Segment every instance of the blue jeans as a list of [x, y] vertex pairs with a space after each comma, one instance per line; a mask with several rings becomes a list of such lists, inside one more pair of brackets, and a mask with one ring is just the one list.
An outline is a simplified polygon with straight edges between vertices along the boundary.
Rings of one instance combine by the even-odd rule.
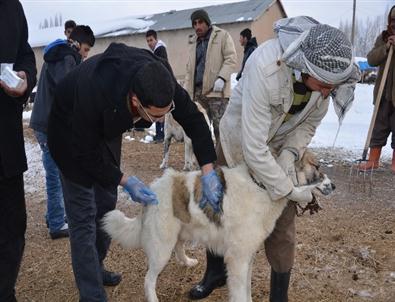
[[63, 195], [60, 178], [59, 170], [49, 152], [47, 144], [47, 134], [39, 131], [35, 131], [35, 135], [42, 151], [42, 160], [46, 175], [47, 208], [46, 219], [51, 233], [58, 231], [61, 229], [65, 222], [65, 213], [64, 206]]

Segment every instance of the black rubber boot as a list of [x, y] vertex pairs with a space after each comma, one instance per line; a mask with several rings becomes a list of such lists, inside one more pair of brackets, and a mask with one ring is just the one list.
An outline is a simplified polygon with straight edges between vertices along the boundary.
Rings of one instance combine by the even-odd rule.
[[190, 290], [189, 295], [190, 299], [195, 300], [202, 299], [210, 295], [213, 290], [220, 287], [224, 286], [226, 283], [226, 267], [224, 263], [224, 259], [222, 256], [218, 256], [213, 254], [208, 250], [206, 251], [207, 261], [207, 266], [206, 271], [202, 280]]
[[290, 276], [290, 272], [280, 273], [275, 272], [272, 268], [271, 272], [270, 291], [270, 302], [288, 302], [288, 291]]

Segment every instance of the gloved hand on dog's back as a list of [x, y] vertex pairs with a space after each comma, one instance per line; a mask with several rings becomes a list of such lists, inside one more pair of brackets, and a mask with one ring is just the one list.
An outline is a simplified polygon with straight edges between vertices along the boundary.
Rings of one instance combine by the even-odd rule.
[[205, 175], [201, 176], [202, 187], [203, 195], [199, 205], [202, 209], [209, 203], [210, 205], [217, 214], [221, 209], [220, 204], [223, 194], [223, 187], [214, 169], [209, 172]]
[[285, 197], [288, 199], [297, 202], [301, 204], [301, 206], [307, 205], [307, 203], [311, 202], [313, 199], [312, 191], [311, 186], [303, 186], [299, 187], [294, 187], [290, 193]]
[[144, 205], [157, 205], [158, 203], [157, 197], [155, 193], [151, 190], [139, 179], [135, 176], [131, 176], [133, 177], [128, 177], [126, 182], [123, 186], [124, 190], [128, 192], [130, 195], [133, 201], [140, 203]]

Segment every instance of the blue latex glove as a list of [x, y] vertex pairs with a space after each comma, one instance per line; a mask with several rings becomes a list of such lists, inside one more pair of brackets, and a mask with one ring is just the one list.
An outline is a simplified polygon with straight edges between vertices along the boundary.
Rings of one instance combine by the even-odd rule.
[[205, 175], [201, 176], [203, 195], [201, 200], [199, 203], [200, 208], [204, 208], [208, 202], [213, 209], [217, 213], [221, 211], [220, 202], [222, 198], [223, 194], [223, 188], [221, 183], [215, 171], [213, 170]]
[[126, 184], [123, 186], [125, 190], [129, 193], [133, 201], [140, 203], [144, 205], [157, 205], [158, 201], [155, 193], [150, 190], [141, 180], [134, 176], [130, 177], [128, 177]]

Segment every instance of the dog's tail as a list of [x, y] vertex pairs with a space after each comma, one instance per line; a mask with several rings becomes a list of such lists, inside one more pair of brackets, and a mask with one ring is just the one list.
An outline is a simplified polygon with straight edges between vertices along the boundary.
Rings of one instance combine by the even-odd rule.
[[105, 232], [109, 234], [111, 238], [118, 242], [125, 248], [131, 248], [135, 249], [141, 247], [140, 241], [140, 237], [142, 226], [142, 219], [141, 215], [131, 219], [125, 216], [120, 210], [114, 210], [107, 213], [104, 217], [102, 221], [102, 226]]

